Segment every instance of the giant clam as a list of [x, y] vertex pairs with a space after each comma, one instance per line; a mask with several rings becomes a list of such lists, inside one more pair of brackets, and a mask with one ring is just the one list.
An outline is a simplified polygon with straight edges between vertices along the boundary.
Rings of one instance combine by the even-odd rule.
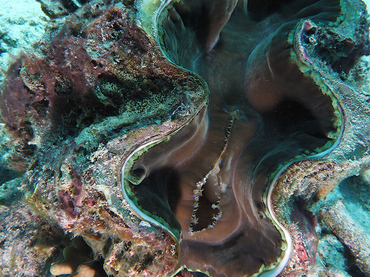
[[369, 145], [367, 124], [370, 110], [368, 98], [357, 84], [361, 82], [359, 63], [361, 57], [370, 53], [368, 16], [363, 3], [358, 0], [261, 1], [211, 0], [138, 0], [113, 3], [91, 2], [71, 16], [41, 47], [42, 57], [23, 54], [9, 70], [3, 87], [1, 107], [9, 138], [15, 146], [8, 166], [22, 172], [32, 195], [26, 199], [44, 217], [57, 222], [64, 230], [83, 237], [97, 258], [102, 257], [105, 273], [114, 276], [204, 276], [299, 276], [308, 272], [315, 261], [315, 239], [314, 216], [305, 208], [312, 202], [321, 199], [344, 178], [358, 174], [368, 166]]
[[[332, 151], [339, 144], [343, 134], [344, 112], [338, 99], [340, 91], [332, 83], [339, 75], [334, 71], [348, 72], [360, 55], [369, 52], [367, 36], [352, 37], [353, 33], [345, 35], [341, 30], [360, 4], [343, 1], [313, 1], [309, 4], [296, 2], [297, 6], [284, 5], [285, 13], [263, 22], [250, 18], [262, 16], [257, 14], [247, 17], [242, 7], [237, 7], [229, 21], [230, 13], [225, 7], [235, 7], [234, 1], [183, 1], [167, 4], [159, 17], [159, 39], [164, 50], [174, 63], [194, 71], [201, 75], [210, 87], [209, 105], [205, 116], [204, 131], [199, 129], [201, 119], [194, 120], [194, 131], [184, 143], [182, 132], [190, 133], [186, 129], [175, 135], [167, 142], [158, 146], [146, 145], [144, 153], [135, 158], [132, 167], [123, 166], [123, 186], [137, 201], [134, 205], [143, 213], [162, 218], [176, 215], [184, 233], [181, 244], [180, 265], [215, 276], [249, 276], [256, 274], [275, 276], [286, 263], [292, 247], [289, 233], [275, 218], [270, 199], [276, 181], [290, 164], [307, 159], [319, 159]], [[219, 18], [229, 20], [220, 35], [220, 41], [211, 49], [217, 37], [218, 25], [212, 23], [212, 13], [220, 14]], [[167, 205], [166, 209], [153, 202], [150, 207], [144, 196], [153, 194]], [[265, 30], [271, 34], [257, 33], [253, 29]], [[341, 43], [345, 44], [340, 49], [336, 46]], [[255, 5], [252, 0], [247, 5]], [[174, 186], [179, 192], [174, 194]], [[176, 201], [166, 197], [176, 197]], [[251, 36], [243, 40], [242, 36]]]

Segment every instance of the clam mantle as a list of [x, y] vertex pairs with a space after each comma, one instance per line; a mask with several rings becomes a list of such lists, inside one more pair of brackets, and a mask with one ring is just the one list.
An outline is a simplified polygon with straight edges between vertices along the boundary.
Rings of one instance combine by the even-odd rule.
[[366, 81], [366, 68], [360, 57], [369, 54], [369, 25], [365, 5], [360, 1], [338, 0], [286, 1], [274, 2], [224, 0], [142, 1], [104, 3], [91, 1], [66, 18], [64, 25], [54, 26], [33, 54], [23, 53], [8, 70], [1, 94], [1, 113], [9, 140], [8, 166], [23, 180], [27, 202], [47, 220], [58, 223], [64, 231], [83, 238], [109, 276], [184, 276], [203, 273], [212, 276], [299, 276], [313, 272], [317, 245], [315, 217], [309, 210], [313, 203], [322, 199], [345, 178], [360, 174], [368, 165], [369, 100], [362, 86]]

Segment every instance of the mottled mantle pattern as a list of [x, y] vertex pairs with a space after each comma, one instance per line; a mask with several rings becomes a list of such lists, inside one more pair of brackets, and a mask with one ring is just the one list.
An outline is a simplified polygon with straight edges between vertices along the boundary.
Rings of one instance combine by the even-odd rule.
[[[368, 97], [361, 91], [362, 83], [360, 57], [369, 52], [367, 15], [360, 1], [321, 0], [303, 4], [298, 0], [291, 6], [283, 0], [280, 5], [267, 0], [265, 8], [256, 1], [243, 2], [229, 1], [187, 1], [173, 3], [136, 1], [91, 1], [67, 17], [65, 24], [51, 27], [46, 38], [38, 47], [38, 55], [23, 53], [9, 69], [1, 93], [1, 115], [5, 123], [8, 157], [5, 165], [14, 177], [10, 182], [22, 183], [23, 200], [39, 214], [29, 211], [30, 216], [43, 217], [55, 231], [55, 236], [65, 238], [54, 222], [67, 233], [82, 237], [93, 251], [92, 259], [101, 260], [106, 274], [116, 276], [159, 276], [170, 275], [187, 276], [193, 275], [181, 267], [207, 272], [212, 276], [248, 276], [277, 266], [290, 246], [293, 252], [281, 276], [301, 276], [305, 274], [331, 274], [315, 263], [317, 240], [315, 216], [308, 210], [313, 202], [323, 199], [341, 180], [360, 173], [368, 167], [369, 135], [368, 123], [370, 112]], [[256, 184], [249, 197], [251, 206], [243, 204], [245, 185], [234, 192], [246, 212], [236, 230], [242, 230], [239, 241], [229, 239], [218, 226], [233, 221], [227, 215], [241, 212], [223, 199], [231, 199], [232, 194], [223, 187], [212, 190], [220, 176], [233, 182], [246, 183], [249, 179]], [[262, 29], [271, 23], [283, 27], [259, 35], [236, 48], [233, 42], [238, 40], [236, 26], [244, 26], [240, 21]], [[356, 256], [356, 243], [345, 238], [349, 234], [339, 229], [332, 221], [340, 217], [329, 210], [319, 216]], [[164, 187], [157, 184], [175, 181], [174, 167], [179, 170], [180, 182], [189, 185], [180, 194], [173, 189], [161, 196]], [[261, 248], [257, 253], [271, 252], [269, 257], [240, 252], [245, 245]], [[366, 254], [355, 257], [359, 269], [369, 275]], [[34, 275], [46, 275], [46, 266], [40, 264], [33, 267]], [[311, 113], [306, 118], [293, 106], [297, 104]], [[196, 159], [184, 165], [189, 156], [202, 159], [205, 163], [197, 163]], [[5, 205], [16, 208], [15, 200], [2, 200]], [[301, 88], [302, 97], [293, 95], [294, 86]], [[31, 239], [33, 247], [41, 248], [41, 240]], [[262, 243], [249, 244], [254, 233]], [[54, 256], [44, 252], [41, 259], [55, 260]], [[28, 217], [22, 221], [35, 233]], [[149, 205], [164, 200], [166, 207]], [[292, 80], [286, 78], [285, 72], [296, 74]], [[273, 34], [260, 45], [261, 36]], [[230, 82], [224, 81], [223, 74], [228, 71]], [[200, 249], [197, 239], [207, 242]], [[230, 168], [235, 169], [235, 174], [229, 177]], [[287, 110], [297, 116], [297, 120], [288, 114]], [[238, 35], [250, 30], [241, 28]], [[251, 17], [245, 18], [245, 8]], [[314, 101], [306, 95], [315, 95]], [[231, 252], [234, 258], [227, 262]], [[17, 268], [16, 259], [11, 266]], [[215, 18], [222, 18], [216, 25]], [[235, 17], [229, 17], [234, 9]]]

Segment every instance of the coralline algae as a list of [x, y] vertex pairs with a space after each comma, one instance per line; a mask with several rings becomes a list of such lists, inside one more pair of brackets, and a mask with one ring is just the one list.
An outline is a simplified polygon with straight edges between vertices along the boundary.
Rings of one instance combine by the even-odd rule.
[[368, 216], [368, 199], [369, 135], [368, 125], [370, 112], [366, 61], [361, 57], [370, 53], [368, 15], [361, 1], [332, 0], [275, 2], [198, 0], [170, 1], [74, 1], [59, 3], [41, 0], [41, 8], [55, 23], [50, 22], [44, 37], [35, 48], [35, 53], [22, 53], [7, 70], [1, 93], [1, 185], [1, 274], [8, 276], [44, 276], [67, 274], [79, 276], [255, 276], [344, 276], [369, 273], [367, 225], [358, 223], [357, 210]]

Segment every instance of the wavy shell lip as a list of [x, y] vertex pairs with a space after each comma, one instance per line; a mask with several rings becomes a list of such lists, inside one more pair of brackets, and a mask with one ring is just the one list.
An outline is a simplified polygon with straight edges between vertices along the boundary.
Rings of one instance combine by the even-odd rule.
[[302, 62], [308, 61], [312, 66], [313, 63], [306, 50], [302, 44], [303, 37], [305, 32], [312, 30], [314, 27], [314, 25], [309, 21], [304, 21], [302, 24], [301, 30], [299, 33], [299, 38], [296, 44], [298, 44], [299, 53], [300, 53], [299, 57]]
[[[135, 160], [155, 146], [162, 143], [164, 149], [160, 149], [156, 157], [159, 161], [155, 162], [155, 166], [160, 166], [161, 163], [166, 163], [166, 156], [177, 152], [180, 145], [188, 143], [195, 143], [191, 140], [197, 139], [197, 133], [204, 134], [207, 125], [203, 123], [205, 116], [206, 109], [204, 106], [200, 111], [191, 116], [189, 120], [185, 121], [182, 125], [174, 124], [173, 131], [169, 133], [162, 132], [158, 138], [153, 138], [148, 142], [141, 144], [128, 155], [123, 163], [121, 176], [122, 184], [122, 190], [125, 198], [139, 215], [140, 217], [154, 225], [162, 228], [169, 232], [179, 243], [181, 239], [181, 227], [176, 224], [176, 220], [172, 219], [163, 219], [160, 215], [156, 216], [150, 214], [145, 210], [139, 208], [141, 204], [135, 203], [135, 198], [137, 197], [130, 187], [130, 186], [138, 186], [150, 173], [150, 168], [154, 166], [150, 164], [146, 165], [145, 168], [141, 167], [139, 176], [133, 172], [139, 170], [137, 167], [135, 170]], [[160, 152], [165, 151], [171, 153], [164, 157], [164, 161], [160, 158]], [[177, 139], [172, 139], [176, 142], [168, 141], [175, 136], [180, 137]], [[172, 224], [167, 223], [172, 220]]]

